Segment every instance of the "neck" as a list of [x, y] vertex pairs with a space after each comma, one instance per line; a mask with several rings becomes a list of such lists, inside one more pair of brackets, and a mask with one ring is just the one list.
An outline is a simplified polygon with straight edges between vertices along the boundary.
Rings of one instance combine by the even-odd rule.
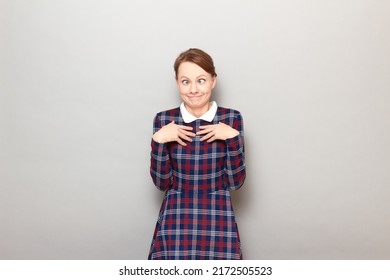
[[191, 108], [184, 104], [188, 112], [192, 114], [194, 116], [198, 118], [205, 114], [211, 107], [211, 102], [208, 102], [205, 106], [197, 108]]

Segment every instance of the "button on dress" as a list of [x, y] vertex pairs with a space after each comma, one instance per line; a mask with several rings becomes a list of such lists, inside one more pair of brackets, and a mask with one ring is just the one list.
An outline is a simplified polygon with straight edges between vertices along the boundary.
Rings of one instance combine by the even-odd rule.
[[245, 167], [243, 125], [241, 114], [235, 110], [219, 106], [212, 122], [197, 119], [190, 123], [184, 123], [179, 107], [158, 113], [154, 120], [154, 132], [173, 121], [177, 124], [182, 125], [193, 126], [193, 132], [199, 131], [199, 126], [213, 124], [224, 123], [234, 128], [241, 133], [237, 136], [224, 141], [218, 140], [209, 143], [200, 140], [201, 136], [195, 136], [192, 142], [186, 142], [187, 146], [181, 146], [177, 142], [159, 143], [152, 140], [150, 173], [156, 187], [165, 193], [158, 217], [148, 258], [158, 260], [189, 259], [204, 260], [202, 259], [227, 260], [242, 259], [239, 233], [232, 205], [230, 191], [239, 189], [243, 185], [245, 178]]

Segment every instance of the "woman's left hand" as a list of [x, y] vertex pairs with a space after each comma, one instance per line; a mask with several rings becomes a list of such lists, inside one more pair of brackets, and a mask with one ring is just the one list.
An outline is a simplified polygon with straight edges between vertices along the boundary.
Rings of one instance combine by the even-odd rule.
[[195, 134], [200, 135], [205, 135], [199, 141], [203, 141], [207, 140], [207, 142], [212, 142], [216, 140], [224, 140], [235, 137], [235, 136], [239, 135], [239, 132], [235, 129], [228, 125], [221, 122], [220, 123], [212, 125], [200, 126], [200, 130]]

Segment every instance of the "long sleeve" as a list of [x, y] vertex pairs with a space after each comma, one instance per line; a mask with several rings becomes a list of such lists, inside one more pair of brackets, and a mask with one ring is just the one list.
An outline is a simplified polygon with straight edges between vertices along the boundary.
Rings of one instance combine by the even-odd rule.
[[[167, 144], [155, 142], [152, 138], [151, 142], [150, 173], [152, 178], [155, 185], [159, 190], [164, 191], [168, 190], [172, 183], [172, 169], [170, 161], [170, 157], [169, 152], [167, 148]], [[161, 122], [157, 114], [154, 120], [153, 133], [154, 133], [162, 127]]]
[[244, 140], [243, 127], [243, 121], [240, 113], [236, 112], [236, 115], [233, 122], [232, 127], [241, 133], [235, 137], [226, 140], [227, 148], [227, 158], [225, 166], [225, 173], [227, 178], [227, 182], [228, 188], [232, 190], [236, 190], [242, 187], [246, 177], [245, 162]]

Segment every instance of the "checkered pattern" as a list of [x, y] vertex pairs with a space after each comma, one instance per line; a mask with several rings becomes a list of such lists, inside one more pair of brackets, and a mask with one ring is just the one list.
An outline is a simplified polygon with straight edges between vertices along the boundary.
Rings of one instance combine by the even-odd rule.
[[199, 126], [223, 122], [238, 130], [241, 134], [225, 141], [218, 140], [211, 143], [200, 141], [200, 136], [195, 136], [192, 142], [187, 142], [187, 146], [182, 146], [175, 142], [161, 144], [152, 140], [151, 147], [151, 164], [150, 171], [153, 181], [157, 188], [165, 192], [165, 196], [160, 211], [148, 259], [242, 259], [238, 229], [236, 223], [229, 191], [239, 189], [245, 181], [245, 167], [243, 129], [242, 117], [238, 111], [230, 109], [219, 107], [212, 123], [202, 120], [197, 120], [189, 124], [184, 124], [179, 108], [158, 113], [154, 120], [154, 132], [173, 121], [177, 124], [184, 125], [191, 125], [194, 132], [199, 131]]

